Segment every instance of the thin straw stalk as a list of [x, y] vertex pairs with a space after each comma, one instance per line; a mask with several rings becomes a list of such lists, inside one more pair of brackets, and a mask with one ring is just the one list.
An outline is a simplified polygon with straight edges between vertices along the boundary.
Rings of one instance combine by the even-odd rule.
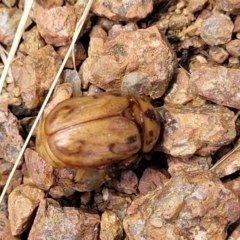
[[23, 13], [17, 29], [9, 54], [0, 79], [0, 93], [2, 92], [2, 88], [6, 77], [11, 63], [13, 58], [14, 57], [20, 42], [27, 20], [29, 14], [34, 0], [29, 0], [25, 1], [24, 11]]

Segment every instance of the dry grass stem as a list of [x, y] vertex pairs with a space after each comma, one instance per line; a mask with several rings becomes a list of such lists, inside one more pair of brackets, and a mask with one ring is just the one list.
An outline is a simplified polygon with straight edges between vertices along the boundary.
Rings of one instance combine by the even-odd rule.
[[210, 170], [212, 171], [216, 169], [218, 165], [225, 161], [227, 158], [237, 150], [239, 149], [240, 145], [240, 143], [238, 144], [229, 152], [220, 159]]
[[9, 54], [4, 67], [0, 80], [0, 93], [2, 92], [2, 88], [6, 77], [8, 73], [9, 68], [13, 58], [14, 58], [16, 52], [24, 30], [27, 20], [29, 14], [34, 0], [27, 0], [29, 1], [25, 1], [24, 11], [20, 21], [15, 35], [14, 38]]
[[[7, 60], [6, 53], [8, 55], [7, 51], [3, 48], [1, 44], [0, 45], [0, 56], [5, 67]], [[13, 83], [13, 77], [11, 72], [11, 68], [9, 68], [8, 71], [8, 75], [12, 80]], [[4, 81], [3, 82], [4, 84]]]
[[75, 55], [74, 48], [72, 51], [72, 58], [74, 70], [76, 71], [76, 66]]

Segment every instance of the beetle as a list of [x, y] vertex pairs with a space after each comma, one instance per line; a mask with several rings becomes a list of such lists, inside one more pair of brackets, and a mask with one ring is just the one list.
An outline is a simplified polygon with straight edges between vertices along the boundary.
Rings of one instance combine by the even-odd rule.
[[136, 159], [140, 152], [146, 153], [152, 150], [160, 134], [160, 117], [158, 113], [151, 104], [148, 98], [144, 96], [131, 93], [124, 95], [113, 93], [105, 92], [92, 96], [88, 96], [72, 98], [64, 101], [59, 104], [42, 120], [38, 129], [36, 140], [36, 147], [39, 154], [44, 159], [51, 165], [58, 168], [71, 168], [80, 170], [75, 180], [80, 180], [89, 168], [89, 173], [95, 169], [103, 169], [115, 163], [128, 165]]

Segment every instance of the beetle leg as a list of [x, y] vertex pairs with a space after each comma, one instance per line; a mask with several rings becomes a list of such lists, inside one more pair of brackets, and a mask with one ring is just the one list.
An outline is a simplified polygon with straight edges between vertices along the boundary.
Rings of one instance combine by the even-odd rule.
[[124, 168], [134, 163], [135, 164], [137, 164], [140, 160], [141, 158], [139, 154], [136, 154], [126, 159], [122, 160], [119, 164], [119, 168]]
[[85, 173], [86, 173], [86, 169], [78, 169], [74, 178], [74, 182], [76, 183], [77, 182], [81, 179], [82, 179]]

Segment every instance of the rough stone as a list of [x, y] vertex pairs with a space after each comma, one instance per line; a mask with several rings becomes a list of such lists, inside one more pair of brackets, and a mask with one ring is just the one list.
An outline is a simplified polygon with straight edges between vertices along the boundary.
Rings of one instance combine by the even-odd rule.
[[189, 0], [187, 5], [187, 9], [191, 12], [193, 13], [198, 11], [202, 10], [204, 6], [208, 1], [206, 0]]
[[[22, 174], [21, 170], [16, 170], [14, 173], [10, 183], [7, 189], [6, 193], [9, 194], [17, 187], [22, 183], [23, 174]], [[10, 175], [2, 175], [1, 178], [4, 178], [5, 176], [5, 180], [7, 180], [9, 176]], [[5, 182], [3, 186], [4, 186], [6, 182]]]
[[22, 62], [16, 61], [12, 64], [12, 71], [16, 84], [20, 89], [22, 98], [27, 108], [34, 108], [38, 106], [42, 103], [44, 94], [45, 91], [49, 90], [52, 82], [61, 64], [61, 59], [55, 51], [53, 47], [49, 45], [42, 48], [27, 56]]
[[119, 193], [111, 193], [109, 190], [109, 188], [104, 188], [102, 191], [102, 197], [106, 204], [105, 203], [105, 208], [103, 212], [106, 210], [109, 210], [117, 214], [118, 218], [122, 220], [126, 215], [126, 213], [127, 209], [131, 202], [132, 202], [130, 198], [125, 196], [119, 196]]
[[208, 171], [199, 171], [190, 173], [182, 173], [170, 179], [162, 190], [157, 189], [152, 191], [133, 200], [128, 210], [128, 214], [124, 219], [123, 224], [127, 237], [131, 240], [150, 239], [154, 240], [179, 239], [212, 239], [225, 240], [227, 235], [227, 226], [237, 220], [240, 215], [240, 205], [239, 201], [232, 192], [224, 187], [220, 180]]
[[124, 170], [122, 171], [121, 171], [119, 179], [113, 179], [111, 180], [111, 184], [118, 192], [130, 194], [135, 194], [137, 193], [138, 179], [135, 173], [131, 170]]
[[223, 183], [225, 187], [231, 190], [240, 201], [240, 177], [239, 177], [235, 179], [233, 179]]
[[41, 7], [37, 7], [34, 13], [35, 20], [39, 31], [41, 35], [47, 43], [56, 46], [65, 46], [71, 43], [71, 41], [75, 28], [77, 22], [80, 18], [82, 14], [84, 9], [83, 5], [77, 5], [73, 6], [69, 5], [69, 6], [58, 7], [54, 7], [49, 9], [45, 9]]
[[117, 24], [113, 27], [111, 35], [107, 36], [107, 34], [100, 26], [96, 26], [92, 29], [88, 57], [81, 66], [80, 75], [83, 82], [90, 82], [105, 90], [112, 90], [126, 93], [130, 91], [151, 96], [153, 98], [157, 98], [163, 95], [177, 66], [176, 57], [165, 38], [162, 35], [155, 26], [146, 29], [132, 30], [133, 26], [129, 24], [123, 27]]
[[97, 21], [97, 25], [99, 25], [106, 31], [112, 30], [110, 29], [115, 25], [120, 23], [117, 21], [113, 21], [107, 18], [103, 17], [99, 17]]
[[[76, 68], [82, 61], [86, 59], [86, 52], [83, 46], [80, 42], [77, 42], [74, 47], [74, 60], [72, 55], [71, 53], [65, 65], [65, 68]], [[69, 48], [69, 45], [65, 46], [62, 46], [57, 49], [57, 52], [62, 59], [63, 60]]]
[[14, 7], [16, 5], [17, 1], [18, 0], [2, 0], [3, 3], [9, 8]]
[[[0, 42], [8, 46], [11, 46], [17, 29], [19, 22], [23, 13], [23, 11], [17, 8], [10, 8], [0, 7]], [[25, 26], [25, 29], [30, 26], [30, 25], [32, 22], [31, 21], [29, 17]]]
[[5, 175], [9, 174], [13, 166], [13, 163], [8, 162], [3, 159], [0, 159], [0, 175]]
[[35, 212], [35, 210], [39, 204], [40, 200], [44, 198], [45, 194], [44, 191], [43, 191], [32, 185], [20, 185], [11, 192], [8, 199], [8, 204], [9, 218], [11, 229], [12, 234], [14, 235], [18, 235], [25, 231], [32, 223], [32, 219]]
[[183, 29], [185, 27], [189, 26], [191, 23], [193, 19], [188, 15], [180, 14], [172, 14], [174, 15], [170, 16], [168, 24], [168, 29], [174, 30]]
[[168, 167], [168, 172], [169, 172], [171, 176], [176, 176], [180, 173], [178, 172], [187, 172], [191, 173], [192, 171], [196, 171], [209, 170], [212, 166], [212, 158], [210, 157], [203, 157], [196, 155], [193, 156], [189, 158], [177, 158], [170, 156], [167, 157]]
[[22, 36], [23, 40], [19, 47], [19, 51], [23, 52], [24, 54], [28, 54], [28, 55], [33, 53], [39, 49], [43, 47], [44, 47], [45, 43], [43, 39], [40, 35], [38, 31], [36, 26], [35, 26], [28, 31], [25, 31]]
[[232, 40], [226, 44], [226, 48], [229, 54], [233, 56], [234, 57], [240, 57], [240, 41], [239, 39], [236, 39]]
[[83, 192], [82, 194], [81, 192], [80, 201], [82, 205], [86, 205], [90, 204], [90, 203], [92, 199], [92, 194], [93, 196], [92, 192]]
[[240, 33], [240, 15], [236, 16], [234, 23], [234, 28], [233, 32], [238, 33]]
[[218, 0], [220, 1], [216, 1], [216, 4], [224, 11], [234, 14], [239, 14], [240, 12], [240, 2], [237, 0]]
[[211, 58], [211, 59], [220, 64], [224, 62], [229, 56], [229, 54], [224, 48], [216, 46], [214, 46], [209, 49], [209, 55]]
[[12, 235], [10, 225], [9, 220], [6, 216], [4, 212], [0, 211], [0, 239], [5, 240], [5, 239], [8, 240], [20, 240], [20, 237], [18, 236], [14, 236]]
[[[220, 178], [227, 176], [233, 173], [234, 173], [240, 169], [239, 156], [240, 158], [240, 152], [239, 148], [226, 157], [225, 161], [220, 161], [216, 163], [212, 169], [212, 173], [213, 172]], [[236, 142], [239, 143], [239, 142], [240, 141]]]
[[178, 51], [180, 50], [187, 49], [187, 50], [191, 48], [191, 47], [196, 48], [204, 48], [205, 44], [205, 42], [198, 36], [193, 36], [191, 37], [190, 37], [184, 40], [179, 43]]
[[[184, 37], [183, 36], [183, 32], [180, 30], [184, 30], [187, 27], [191, 25], [191, 24], [195, 19], [194, 15], [190, 12], [188, 8], [185, 8], [184, 14], [182, 9], [175, 9], [175, 11], [169, 11], [160, 15], [160, 19], [156, 22], [156, 25], [161, 32], [166, 33], [167, 31], [175, 34], [180, 38]], [[180, 3], [179, 1], [179, 4], [184, 3], [183, 2], [183, 1]]]
[[214, 12], [211, 16], [204, 20], [201, 26], [200, 31], [200, 35], [203, 40], [208, 44], [211, 46], [220, 45], [220, 44], [224, 44], [231, 40], [231, 38], [234, 26], [229, 16], [226, 15], [222, 13]]
[[72, 96], [74, 97], [78, 97], [82, 96], [81, 85], [81, 80], [79, 74], [76, 70], [67, 69], [65, 70], [64, 70], [62, 74], [63, 82], [66, 84], [70, 84], [72, 87]]
[[53, 174], [54, 171], [52, 166], [46, 164], [45, 160], [40, 157], [37, 152], [29, 148], [27, 148], [24, 154], [25, 162], [28, 172], [29, 176], [37, 187], [43, 190], [48, 190], [53, 186], [55, 182], [55, 178]]
[[173, 84], [172, 84], [164, 98], [164, 102], [170, 104], [181, 104], [183, 105], [188, 103], [192, 101], [196, 98], [191, 92], [191, 90], [189, 84], [189, 79], [190, 77], [188, 73], [184, 70], [180, 68], [176, 71], [173, 81]]
[[[196, 20], [195, 18], [191, 25], [189, 25], [185, 30], [184, 28], [182, 32], [183, 36], [187, 35], [192, 37], [193, 38], [197, 38], [200, 34], [200, 32], [203, 22], [213, 14], [209, 11], [210, 10], [205, 9], [201, 11]], [[188, 41], [186, 37], [182, 37], [183, 42], [184, 41]], [[200, 38], [203, 42], [202, 38]]]
[[[48, 240], [59, 239], [76, 239], [93, 240], [97, 240], [99, 228], [100, 218], [98, 214], [94, 213], [89, 213], [82, 210], [78, 208], [70, 207], [61, 207], [58, 202], [51, 199], [43, 199], [40, 203], [33, 225], [29, 234], [29, 239], [44, 239]], [[45, 208], [47, 203], [47, 209]]]
[[114, 239], [112, 240], [122, 239], [123, 237], [123, 230], [122, 221], [118, 218], [117, 214], [111, 211], [106, 211], [102, 214], [101, 218], [101, 222], [100, 239], [103, 240], [107, 240]]
[[192, 20], [187, 14], [186, 16], [182, 14], [175, 14], [171, 16], [168, 23], [168, 29], [175, 30], [179, 29], [183, 29], [185, 27], [190, 25], [192, 21], [190, 20]]
[[141, 194], [145, 194], [157, 188], [159, 188], [163, 187], [164, 183], [166, 183], [170, 177], [167, 171], [163, 169], [159, 169], [159, 168], [153, 166], [153, 167], [146, 168], [143, 173], [143, 174], [140, 179], [138, 188], [140, 193]]
[[165, 115], [165, 125], [164, 125], [162, 141], [156, 146], [156, 150], [162, 151], [175, 157], [190, 157], [196, 154], [203, 156], [207, 156], [215, 152], [221, 146], [229, 144], [234, 139], [236, 135], [234, 117], [234, 113], [225, 107], [211, 104], [206, 104], [199, 107], [190, 107], [178, 105], [173, 105], [171, 106], [167, 105], [163, 106], [166, 110]]
[[238, 109], [240, 109], [239, 100], [240, 102], [240, 94], [238, 94], [240, 91], [240, 70], [238, 69], [227, 68], [222, 66], [218, 66], [204, 65], [205, 64], [191, 70], [190, 85], [193, 93], [201, 96], [208, 100], [218, 104]]
[[20, 128], [18, 120], [7, 108], [7, 104], [1, 101], [0, 106], [0, 158], [2, 158], [8, 162], [13, 163], [15, 162], [17, 158], [23, 144], [23, 140], [19, 133], [19, 128]]
[[4, 189], [3, 188], [5, 185], [8, 178], [8, 175], [1, 175], [0, 178], [0, 189]]
[[100, 93], [104, 92], [99, 88], [96, 86], [92, 84], [89, 86], [88, 93], [89, 96], [95, 95], [99, 93]]
[[47, 9], [54, 7], [62, 6], [64, 2], [64, 0], [36, 0], [37, 4], [38, 4], [44, 8], [48, 8]]
[[100, 0], [95, 0], [93, 4], [91, 9], [96, 15], [108, 18], [115, 21], [138, 21], [144, 18], [150, 13], [152, 12], [153, 8], [153, 0], [144, 1], [138, 0], [133, 1], [131, 0], [122, 1], [114, 0], [106, 0], [108, 1]]
[[237, 68], [240, 62], [238, 57], [229, 57], [228, 61], [228, 65], [229, 67], [233, 67], [237, 66]]

